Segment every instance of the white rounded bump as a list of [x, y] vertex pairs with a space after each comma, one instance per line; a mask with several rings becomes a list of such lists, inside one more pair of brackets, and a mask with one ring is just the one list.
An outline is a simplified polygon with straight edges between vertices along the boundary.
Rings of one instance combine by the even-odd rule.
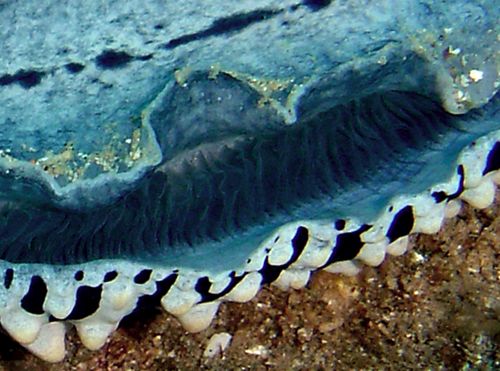
[[369, 244], [374, 244], [379, 243], [385, 241], [385, 238], [384, 225], [380, 223], [376, 223], [378, 224], [372, 226], [368, 231], [364, 232], [361, 236], [361, 240], [366, 243]]
[[460, 157], [459, 163], [463, 165], [465, 169], [464, 174], [465, 175], [464, 182], [464, 188], [473, 188], [478, 187], [483, 177], [482, 172], [482, 166], [485, 162], [485, 155], [480, 149], [478, 145], [476, 150], [467, 150], [462, 153]]
[[494, 171], [487, 175], [490, 176], [492, 180], [496, 185], [500, 186], [500, 170], [496, 170], [498, 171]]
[[293, 278], [290, 283], [292, 288], [297, 290], [301, 289], [305, 287], [309, 281], [311, 275], [311, 271], [307, 270], [303, 270], [299, 271], [296, 271]]
[[340, 273], [349, 276], [353, 276], [357, 274], [358, 274], [361, 269], [359, 265], [359, 264], [354, 261], [343, 261], [339, 262], [336, 262], [331, 264], [324, 268], [322, 269], [325, 271], [332, 273]]
[[211, 302], [198, 304], [194, 306], [187, 312], [179, 316], [176, 316], [186, 331], [194, 333], [202, 331], [208, 327], [212, 321], [218, 309], [220, 303], [217, 301]]
[[293, 249], [290, 241], [284, 241], [281, 243], [277, 243], [271, 250], [268, 254], [268, 262], [274, 266], [278, 266], [286, 264], [291, 258], [293, 254]]
[[65, 356], [65, 335], [66, 329], [63, 322], [50, 322], [43, 325], [36, 340], [29, 344], [21, 344], [27, 349], [35, 355], [47, 362], [54, 363], [61, 362]]
[[441, 228], [444, 217], [444, 206], [434, 213], [430, 213], [425, 216], [421, 216], [416, 218], [412, 232], [415, 232], [427, 234], [434, 234], [438, 232]]
[[173, 285], [168, 292], [161, 300], [162, 307], [168, 312], [176, 316], [180, 316], [188, 312], [200, 299], [200, 295], [193, 291], [186, 291], [180, 290]]
[[389, 254], [395, 256], [400, 256], [404, 254], [407, 250], [409, 241], [409, 237], [408, 236], [404, 236], [397, 239], [388, 245], [386, 251]]
[[447, 203], [444, 212], [444, 217], [448, 219], [454, 218], [454, 217], [458, 215], [462, 207], [462, 202], [458, 199], [454, 199], [448, 202]]
[[88, 323], [88, 322], [84, 320], [79, 323], [74, 323], [79, 336], [84, 346], [91, 350], [97, 350], [101, 348], [105, 343], [111, 333], [118, 327], [118, 323], [98, 323], [92, 322]]
[[120, 311], [129, 308], [130, 306], [134, 306], [137, 299], [137, 294], [135, 289], [131, 283], [124, 283], [120, 282], [119, 288], [115, 287], [119, 285], [110, 286], [105, 288], [105, 296], [110, 305], [112, 309], [116, 311]]
[[331, 252], [331, 246], [335, 244], [331, 241], [321, 241], [321, 246], [315, 245], [312, 240], [306, 247], [306, 248], [299, 257], [298, 261], [293, 264], [293, 268], [314, 269], [325, 264], [330, 256]]
[[480, 209], [486, 208], [493, 203], [495, 196], [495, 192], [496, 188], [492, 181], [485, 178], [477, 187], [470, 189], [466, 189], [459, 197], [474, 207]]
[[385, 238], [384, 240], [377, 243], [366, 243], [355, 258], [370, 266], [376, 266], [380, 265], [383, 261], [385, 257], [386, 247], [387, 249], [387, 242]]
[[285, 291], [291, 288], [296, 289], [300, 289], [306, 286], [309, 280], [311, 272], [308, 270], [286, 270], [282, 271], [278, 278], [273, 284], [275, 286]]
[[224, 298], [225, 300], [232, 301], [240, 303], [247, 302], [256, 296], [261, 286], [262, 278], [261, 274], [257, 272], [251, 272], [246, 275]]
[[45, 312], [49, 313], [56, 318], [67, 318], [73, 309], [76, 298], [76, 287], [66, 285], [62, 288], [60, 288], [56, 285], [50, 285], [48, 289], [47, 295], [46, 299], [44, 303], [44, 308]]
[[227, 274], [223, 274], [225, 275], [220, 275], [210, 280], [212, 283], [208, 291], [212, 294], [218, 294], [222, 292], [231, 282], [231, 277]]
[[39, 335], [42, 326], [48, 322], [47, 314], [37, 315], [31, 314], [20, 308], [16, 308], [2, 314], [0, 321], [2, 326], [9, 334], [15, 340], [22, 344], [28, 344], [34, 342]]

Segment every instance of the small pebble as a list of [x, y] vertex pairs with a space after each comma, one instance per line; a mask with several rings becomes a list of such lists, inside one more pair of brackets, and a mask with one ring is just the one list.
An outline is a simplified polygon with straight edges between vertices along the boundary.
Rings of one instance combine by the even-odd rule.
[[203, 355], [206, 358], [212, 358], [218, 355], [226, 349], [230, 342], [232, 337], [231, 335], [225, 332], [221, 332], [223, 333], [218, 333], [213, 335], [208, 342]]
[[267, 348], [262, 345], [258, 345], [251, 348], [245, 350], [245, 353], [252, 355], [263, 356], [267, 356], [268, 352]]

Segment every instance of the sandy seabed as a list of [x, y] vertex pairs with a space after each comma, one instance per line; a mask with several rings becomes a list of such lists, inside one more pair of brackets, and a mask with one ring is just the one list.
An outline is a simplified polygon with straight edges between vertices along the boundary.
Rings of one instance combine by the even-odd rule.
[[[168, 370], [172, 369], [235, 370], [276, 370], [424, 369], [500, 369], [500, 191], [495, 205], [485, 210], [475, 210], [466, 205], [457, 217], [447, 221], [439, 234], [428, 236], [422, 235], [411, 238], [410, 250], [402, 257], [388, 257], [380, 267], [366, 267], [355, 278], [320, 272], [314, 274], [306, 289], [284, 292], [274, 287], [266, 287], [252, 300], [246, 304], [227, 303], [222, 305], [210, 328], [198, 334], [187, 333], [173, 317], [158, 309], [133, 317], [112, 336], [101, 350], [92, 353], [82, 346], [74, 330], [69, 331], [66, 361], [52, 365], [37, 359], [0, 332], [0, 370]], [[223, 353], [210, 358], [203, 355], [210, 338], [216, 333], [229, 333], [233, 338]]]

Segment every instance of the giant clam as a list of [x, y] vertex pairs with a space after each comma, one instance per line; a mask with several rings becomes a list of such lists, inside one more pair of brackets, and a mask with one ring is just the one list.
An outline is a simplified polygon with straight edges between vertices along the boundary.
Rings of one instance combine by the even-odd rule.
[[387, 254], [404, 254], [409, 233], [437, 233], [444, 217], [454, 216], [460, 199], [482, 209], [494, 201], [495, 185], [499, 183], [500, 129], [498, 113], [498, 62], [497, 9], [490, 2], [435, 4], [431, 1], [338, 2], [246, 1], [230, 5], [220, 2], [193, 1], [180, 5], [152, 2], [146, 7], [139, 2], [62, 5], [51, 1], [23, 5], [1, 4], [3, 56], [0, 60], [1, 124], [0, 190], [2, 198], [0, 226], [0, 324], [16, 341], [49, 362], [63, 359], [66, 326], [74, 324], [85, 347], [99, 349], [125, 316], [153, 298], [192, 332], [208, 326], [222, 301], [249, 301], [265, 283], [294, 289], [304, 286], [315, 269], [354, 275], [363, 264], [379, 265]]

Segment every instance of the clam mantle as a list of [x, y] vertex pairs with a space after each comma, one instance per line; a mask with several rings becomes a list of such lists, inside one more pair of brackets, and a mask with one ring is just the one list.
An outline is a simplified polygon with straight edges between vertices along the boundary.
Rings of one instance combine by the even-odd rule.
[[499, 184], [500, 126], [498, 111], [498, 11], [489, 1], [446, 5], [429, 1], [335, 2], [242, 1], [237, 3], [188, 1], [180, 5], [161, 2], [116, 4], [109, 2], [69, 5], [49, 1], [0, 5], [3, 53], [0, 63], [0, 193], [2, 200], [0, 235], [0, 324], [14, 339], [47, 361], [63, 359], [66, 325], [74, 324], [84, 345], [97, 350], [125, 316], [144, 303], [156, 300], [191, 332], [207, 327], [222, 301], [249, 301], [263, 285], [272, 283], [284, 288], [304, 286], [315, 269], [354, 275], [362, 264], [379, 265], [387, 254], [404, 254], [409, 234], [438, 232], [443, 218], [455, 215], [462, 199], [481, 209], [494, 201], [495, 184]]

